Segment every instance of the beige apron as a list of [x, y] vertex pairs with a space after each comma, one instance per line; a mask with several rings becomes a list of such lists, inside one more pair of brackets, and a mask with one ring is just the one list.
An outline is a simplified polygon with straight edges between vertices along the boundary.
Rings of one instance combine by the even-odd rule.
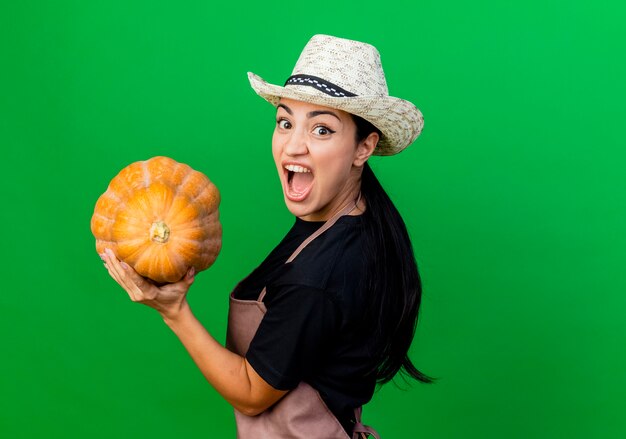
[[[326, 405], [317, 391], [307, 383], [301, 382], [295, 389], [288, 392], [280, 401], [257, 416], [247, 416], [236, 410], [237, 438], [242, 439], [255, 439], [300, 438], [349, 439], [342, 425]], [[267, 309], [263, 301], [267, 288], [263, 288], [257, 300], [239, 300], [230, 295], [226, 348], [244, 357]], [[285, 263], [290, 263], [308, 244], [332, 226], [340, 217], [349, 213], [356, 207], [356, 203], [346, 207], [305, 240], [294, 252]], [[361, 423], [361, 406], [355, 410], [356, 421], [352, 438], [366, 438], [369, 433], [380, 439], [375, 431]]]

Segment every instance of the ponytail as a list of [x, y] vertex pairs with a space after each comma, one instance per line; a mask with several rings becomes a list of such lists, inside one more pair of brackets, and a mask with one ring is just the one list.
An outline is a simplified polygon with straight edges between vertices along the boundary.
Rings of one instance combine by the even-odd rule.
[[[425, 383], [434, 382], [432, 378], [419, 371], [408, 357], [408, 352], [413, 339], [417, 322], [422, 290], [421, 282], [412, 246], [405, 223], [391, 200], [366, 162], [362, 171], [361, 184], [361, 192], [367, 205], [363, 215], [366, 240], [365, 257], [372, 265], [368, 267], [364, 280], [363, 299], [366, 304], [364, 321], [374, 340], [372, 353], [376, 361], [375, 379], [381, 384], [388, 382], [399, 372]], [[357, 126], [357, 140], [360, 141], [373, 131], [379, 131], [375, 127], [365, 120], [353, 115]]]

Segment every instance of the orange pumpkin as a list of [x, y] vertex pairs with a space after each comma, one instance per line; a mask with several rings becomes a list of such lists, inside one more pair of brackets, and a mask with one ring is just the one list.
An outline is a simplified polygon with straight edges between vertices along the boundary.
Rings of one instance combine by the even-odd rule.
[[91, 221], [91, 230], [96, 239], [96, 251], [101, 254], [108, 246], [118, 258], [132, 267], [141, 275], [160, 283], [179, 281], [191, 266], [198, 272], [207, 269], [216, 259], [221, 248], [222, 231], [218, 211], [220, 196], [218, 189], [205, 175], [168, 157], [155, 157], [145, 161], [135, 162], [123, 169], [110, 183], [106, 192], [98, 198]]

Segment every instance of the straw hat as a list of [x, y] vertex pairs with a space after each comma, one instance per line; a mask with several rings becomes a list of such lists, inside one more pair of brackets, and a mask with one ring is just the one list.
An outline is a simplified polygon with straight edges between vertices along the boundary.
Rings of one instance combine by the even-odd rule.
[[394, 155], [408, 146], [418, 137], [424, 125], [422, 113], [410, 102], [389, 95], [379, 53], [375, 47], [366, 43], [324, 35], [315, 35], [309, 41], [303, 50], [290, 76], [284, 86], [270, 84], [254, 73], [248, 72], [250, 84], [256, 93], [276, 107], [282, 97], [339, 109], [359, 116], [369, 121], [382, 132], [382, 136], [374, 152], [375, 155]]

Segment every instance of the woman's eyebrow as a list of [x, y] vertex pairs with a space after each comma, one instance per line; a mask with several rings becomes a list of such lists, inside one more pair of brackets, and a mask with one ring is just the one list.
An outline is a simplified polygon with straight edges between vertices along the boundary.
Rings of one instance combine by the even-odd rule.
[[337, 114], [331, 111], [321, 110], [319, 111], [312, 111], [307, 114], [307, 117], [310, 118], [320, 115], [326, 114], [331, 115], [338, 119], [340, 122], [341, 120]]
[[[340, 121], [341, 121], [340, 117], [335, 113], [331, 111], [325, 110], [315, 110], [317, 111], [312, 111], [308, 113], [307, 112], [307, 117], [310, 118], [325, 114], [331, 115], [338, 119]], [[276, 108], [283, 108], [286, 112], [287, 110], [288, 114], [293, 115], [293, 111], [287, 106], [285, 104], [279, 103]]]
[[293, 115], [293, 113], [291, 109], [285, 105], [281, 103], [280, 102], [277, 106], [277, 108], [282, 108], [286, 110], [290, 115]]

